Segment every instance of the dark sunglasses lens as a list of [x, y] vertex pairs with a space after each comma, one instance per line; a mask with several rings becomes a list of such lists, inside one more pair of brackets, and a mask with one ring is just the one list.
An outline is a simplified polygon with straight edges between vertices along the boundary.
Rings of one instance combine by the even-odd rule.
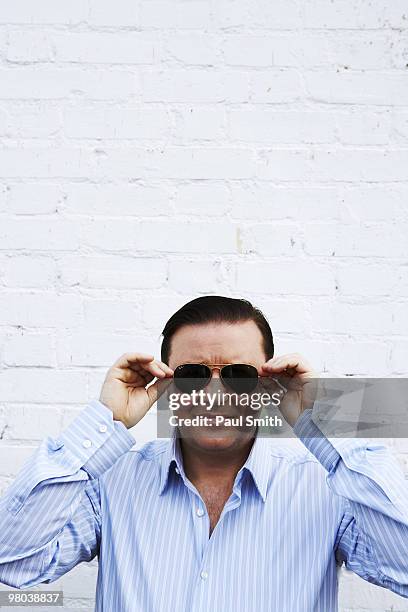
[[229, 387], [237, 393], [251, 393], [256, 387], [258, 383], [258, 370], [253, 366], [245, 364], [232, 364], [224, 367], [222, 370], [222, 378]]
[[185, 364], [177, 367], [174, 372], [174, 381], [175, 385], [181, 392], [188, 393], [202, 389], [207, 385], [211, 377], [211, 371], [205, 364]]

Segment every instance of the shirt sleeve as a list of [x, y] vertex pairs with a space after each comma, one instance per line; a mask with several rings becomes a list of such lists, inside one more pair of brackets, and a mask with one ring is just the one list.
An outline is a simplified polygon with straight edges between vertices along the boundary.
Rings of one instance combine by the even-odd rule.
[[25, 464], [0, 500], [0, 583], [19, 588], [27, 588], [43, 582], [52, 582], [82, 561], [89, 561], [97, 555], [99, 548], [101, 522], [100, 509], [99, 477], [107, 470], [126, 452], [135, 444], [135, 439], [121, 422], [114, 421], [112, 411], [98, 400], [92, 400], [80, 413], [58, 439], [46, 437]]
[[401, 468], [398, 462], [385, 445], [358, 438], [326, 438], [312, 419], [312, 410], [308, 409], [299, 417], [294, 427], [294, 432], [308, 449], [314, 455], [327, 471], [326, 481], [333, 493], [342, 497], [345, 502], [345, 511], [338, 531], [336, 543], [336, 557], [340, 563], [344, 562], [346, 567], [368, 581], [391, 590], [404, 597], [408, 597], [408, 485]]

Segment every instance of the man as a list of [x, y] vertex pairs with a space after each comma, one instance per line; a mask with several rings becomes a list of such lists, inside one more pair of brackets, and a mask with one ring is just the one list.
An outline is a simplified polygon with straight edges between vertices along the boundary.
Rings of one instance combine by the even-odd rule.
[[[99, 566], [95, 610], [107, 612], [331, 612], [337, 610], [337, 568], [342, 563], [367, 580], [408, 598], [408, 489], [399, 466], [384, 446], [359, 439], [325, 439], [311, 420], [311, 406], [305, 404], [302, 389], [315, 374], [298, 354], [274, 358], [273, 335], [262, 313], [246, 301], [210, 295], [189, 302], [172, 316], [164, 328], [161, 361], [140, 353], [124, 353], [108, 371], [99, 400], [92, 400], [58, 439], [46, 438], [0, 500], [0, 582], [21, 588], [52, 582], [81, 562], [98, 556]], [[227, 383], [222, 373], [226, 363], [252, 365], [263, 379], [284, 376], [296, 382], [282, 400], [281, 410], [297, 436], [291, 444], [254, 436], [239, 428], [192, 431], [188, 436], [150, 442], [136, 452], [128, 452], [135, 441], [128, 429], [138, 423], [158, 398], [160, 384], [174, 379], [175, 369], [186, 364], [206, 364], [211, 368], [212, 382]]]

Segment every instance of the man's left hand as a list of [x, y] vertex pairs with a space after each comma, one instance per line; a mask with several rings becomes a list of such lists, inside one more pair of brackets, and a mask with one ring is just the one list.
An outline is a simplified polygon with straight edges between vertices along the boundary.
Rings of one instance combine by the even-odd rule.
[[282, 399], [279, 408], [282, 415], [289, 424], [293, 427], [295, 423], [303, 411], [308, 408], [312, 408], [315, 398], [317, 383], [316, 379], [318, 375], [301, 355], [297, 353], [292, 353], [286, 355], [275, 357], [267, 361], [262, 367], [260, 373], [262, 377], [268, 377], [266, 385], [269, 387], [274, 378], [288, 390]]

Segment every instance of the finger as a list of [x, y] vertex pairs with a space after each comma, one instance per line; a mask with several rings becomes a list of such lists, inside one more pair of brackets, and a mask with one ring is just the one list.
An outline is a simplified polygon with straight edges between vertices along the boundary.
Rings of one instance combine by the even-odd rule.
[[310, 366], [301, 355], [297, 353], [294, 353], [274, 358], [263, 364], [262, 369], [265, 371], [278, 372], [282, 372], [286, 370], [290, 371], [291, 370], [295, 373], [305, 373], [311, 370]]
[[158, 361], [154, 360], [152, 361], [144, 364], [143, 366], [145, 370], [146, 370], [158, 378], [164, 378], [167, 376], [167, 372], [161, 367]]
[[152, 381], [154, 377], [151, 373], [144, 370], [137, 371], [131, 368], [119, 368], [115, 367], [111, 369], [111, 375], [116, 379], [126, 384], [134, 386], [145, 386]]
[[129, 363], [128, 367], [137, 372], [141, 373], [143, 375], [144, 372], [148, 372], [156, 376], [160, 377], [173, 375], [173, 372], [167, 365], [160, 361], [155, 359], [150, 355], [146, 355], [146, 359], [139, 359]]
[[156, 361], [166, 374], [170, 376], [173, 376], [174, 372], [168, 365], [163, 362], [159, 360], [156, 360]]
[[139, 353], [135, 352], [128, 352], [121, 355], [118, 359], [113, 365], [120, 368], [126, 368], [137, 363], [146, 363], [150, 361], [154, 360], [154, 356], [150, 354]]

